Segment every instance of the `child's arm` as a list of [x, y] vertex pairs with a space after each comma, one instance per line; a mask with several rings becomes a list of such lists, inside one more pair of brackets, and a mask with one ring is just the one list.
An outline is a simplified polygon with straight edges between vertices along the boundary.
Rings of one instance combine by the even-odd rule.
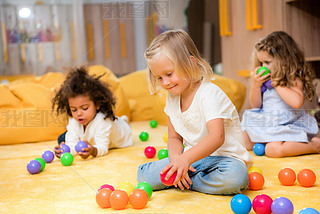
[[300, 109], [304, 102], [303, 85], [302, 81], [298, 78], [296, 78], [296, 86], [289, 86], [283, 87], [279, 86], [275, 87], [275, 88], [277, 92], [284, 101], [290, 106], [295, 109]]
[[264, 73], [262, 72], [256, 74], [258, 69], [261, 67], [257, 67], [254, 72], [252, 83], [250, 91], [249, 98], [250, 104], [252, 108], [261, 108], [262, 104], [262, 98], [261, 87], [264, 82], [269, 79], [270, 75], [271, 74], [268, 74], [262, 77], [260, 76]]
[[[171, 170], [167, 174], [166, 178], [168, 178], [177, 170], [177, 176], [174, 182], [175, 187], [177, 185], [182, 189], [184, 189], [182, 184], [188, 188], [188, 183], [192, 184], [190, 179], [188, 175], [188, 170], [191, 164], [195, 162], [208, 156], [218, 149], [224, 142], [225, 133], [224, 132], [224, 124], [222, 118], [217, 118], [219, 119], [214, 119], [207, 122], [208, 135], [201, 140], [197, 145], [192, 148], [181, 154], [175, 154], [174, 159], [172, 159], [170, 164], [163, 168], [161, 172], [163, 173], [169, 169]], [[181, 185], [180, 180], [182, 183]], [[168, 142], [169, 144], [169, 139]]]

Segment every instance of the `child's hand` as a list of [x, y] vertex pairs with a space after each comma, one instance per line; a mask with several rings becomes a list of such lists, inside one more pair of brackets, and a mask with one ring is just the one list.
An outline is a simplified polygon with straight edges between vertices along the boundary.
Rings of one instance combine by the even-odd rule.
[[176, 188], [178, 185], [180, 189], [183, 190], [185, 188], [189, 189], [192, 184], [192, 182], [188, 174], [188, 170], [195, 172], [196, 170], [184, 159], [182, 155], [178, 155], [180, 156], [177, 156], [168, 164], [162, 169], [160, 173], [162, 174], [169, 170], [165, 179], [169, 179], [175, 171], [177, 171], [177, 175], [175, 180], [173, 184]]
[[259, 88], [260, 89], [262, 87], [263, 83], [269, 80], [270, 78], [270, 73], [266, 74], [267, 75], [262, 76], [263, 72], [258, 72], [260, 73], [256, 74], [258, 69], [261, 67], [257, 67], [255, 70], [255, 75], [253, 75], [253, 84], [252, 82], [253, 87]]
[[87, 148], [83, 148], [82, 150], [83, 151], [78, 153], [81, 158], [86, 159], [91, 155], [95, 157], [97, 153], [96, 148], [92, 146], [89, 142], [85, 141], [86, 142], [88, 147]]
[[56, 157], [60, 158], [62, 154], [60, 154], [64, 151], [60, 150], [61, 146], [61, 144], [66, 144], [64, 143], [66, 142], [63, 142], [59, 145], [55, 146], [54, 148], [54, 152], [56, 156]]

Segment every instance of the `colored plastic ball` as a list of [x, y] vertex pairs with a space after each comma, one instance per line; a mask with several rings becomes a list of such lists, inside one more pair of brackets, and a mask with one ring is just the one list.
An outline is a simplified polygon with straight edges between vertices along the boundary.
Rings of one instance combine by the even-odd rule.
[[64, 144], [60, 144], [61, 146], [61, 148], [57, 149], [62, 151], [62, 155], [64, 153], [70, 153], [70, 147], [68, 145]]
[[260, 170], [259, 168], [255, 166], [251, 166], [250, 168], [249, 166], [248, 173], [249, 174], [252, 172], [257, 172], [261, 174], [262, 174], [261, 168]]
[[258, 190], [262, 189], [262, 188], [264, 184], [264, 179], [263, 175], [257, 172], [253, 172], [249, 174], [249, 188], [252, 190]]
[[271, 197], [267, 195], [263, 194], [259, 194], [261, 195], [258, 195], [253, 199], [252, 204], [253, 210], [254, 210], [256, 214], [271, 214], [271, 205], [273, 201]]
[[102, 185], [98, 190], [99, 191], [102, 189], [106, 188], [111, 190], [112, 191], [116, 190], [115, 189], [112, 185], [106, 184]]
[[140, 133], [139, 137], [141, 141], [147, 141], [149, 137], [149, 134], [146, 132], [144, 131]]
[[110, 196], [113, 191], [109, 190], [111, 189], [104, 188], [104, 189], [99, 190], [96, 195], [96, 201], [99, 206], [99, 207], [104, 208], [109, 208], [111, 207], [110, 200]]
[[168, 133], [166, 132], [163, 137], [164, 142], [167, 143], [168, 141]]
[[149, 197], [149, 199], [152, 195], [153, 191], [152, 187], [149, 183], [145, 182], [141, 182], [137, 184], [135, 188], [136, 189], [141, 189], [147, 192], [147, 193]]
[[131, 206], [135, 209], [140, 209], [145, 208], [145, 207], [147, 204], [149, 199], [148, 195], [146, 191], [141, 189], [134, 189], [131, 193], [129, 197], [129, 199]]
[[120, 210], [125, 209], [129, 201], [129, 197], [125, 191], [123, 190], [116, 190], [112, 192], [110, 196], [110, 203], [112, 208], [116, 210]]
[[306, 187], [310, 187], [314, 185], [316, 181], [316, 176], [314, 172], [312, 170], [308, 169], [304, 169], [300, 171], [297, 176], [297, 179], [301, 186]]
[[161, 182], [167, 186], [172, 186], [175, 180], [177, 175], [177, 171], [174, 172], [168, 180], [165, 180], [165, 178], [170, 169], [168, 170], [164, 173], [162, 175], [160, 172], [160, 178]]
[[34, 160], [40, 161], [38, 162], [42, 165], [41, 166], [40, 172], [42, 172], [46, 165], [46, 162], [41, 158], [37, 158]]
[[272, 202], [271, 209], [273, 214], [292, 214], [294, 210], [294, 208], [292, 202], [288, 199], [284, 197], [278, 197]]
[[263, 156], [265, 153], [265, 145], [261, 143], [256, 143], [253, 147], [253, 152], [258, 156]]
[[77, 153], [82, 152], [83, 147], [84, 148], [87, 148], [88, 147], [86, 142], [84, 141], [80, 141], [76, 144], [75, 148], [76, 152], [79, 152]]
[[27, 165], [27, 169], [30, 174], [35, 174], [39, 173], [41, 169], [41, 165], [39, 161], [35, 160], [30, 161]]
[[312, 208], [305, 208], [301, 210], [298, 214], [320, 214], [318, 211]]
[[250, 200], [246, 195], [242, 194], [237, 194], [232, 198], [230, 203], [232, 211], [236, 214], [248, 214], [250, 212], [252, 205]]
[[122, 182], [118, 184], [117, 189], [122, 190], [124, 190], [128, 195], [129, 197], [131, 193], [134, 189], [133, 185], [131, 183], [127, 182]]
[[156, 151], [155, 147], [151, 146], [149, 146], [145, 148], [144, 153], [147, 158], [153, 158], [155, 156], [156, 152]]
[[265, 82], [264, 83], [265, 87], [271, 89], [269, 88], [273, 88], [273, 85], [272, 87], [271, 82], [272, 84], [271, 79], [270, 79]]
[[60, 160], [62, 164], [62, 165], [66, 166], [70, 166], [73, 162], [74, 158], [72, 154], [68, 153], [63, 153], [60, 158]]
[[151, 120], [150, 123], [150, 127], [152, 128], [156, 128], [158, 124], [156, 120]]
[[54, 157], [54, 153], [51, 151], [48, 150], [46, 151], [42, 154], [42, 160], [43, 158], [46, 163], [51, 163], [53, 161]]
[[295, 183], [296, 179], [296, 174], [293, 169], [288, 168], [284, 168], [280, 170], [278, 174], [278, 178], [281, 184], [285, 186], [291, 186]]
[[157, 155], [159, 160], [163, 159], [168, 157], [168, 150], [165, 148], [164, 148], [160, 150], [159, 151]]
[[267, 67], [262, 66], [257, 70], [257, 74], [261, 72], [262, 72], [264, 73], [260, 76], [264, 76], [268, 74], [269, 72], [270, 74], [270, 72]]

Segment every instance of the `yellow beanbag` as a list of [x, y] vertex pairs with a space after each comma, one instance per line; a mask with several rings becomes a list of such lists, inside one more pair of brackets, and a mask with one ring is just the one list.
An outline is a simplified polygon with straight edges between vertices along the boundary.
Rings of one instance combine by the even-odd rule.
[[151, 95], [149, 91], [146, 76], [146, 70], [139, 70], [141, 71], [136, 71], [126, 75], [120, 78], [121, 85], [122, 85], [126, 95], [129, 100], [129, 102], [131, 113], [131, 120], [133, 121], [156, 120], [160, 124], [167, 125], [167, 117], [165, 113], [164, 114], [164, 109], [165, 105], [167, 92], [162, 90], [157, 94]]
[[116, 98], [116, 100], [115, 115], [119, 116], [126, 115], [130, 121], [130, 113], [129, 104], [125, 93], [124, 92], [123, 87], [120, 83], [120, 80], [113, 74], [111, 70], [102, 65], [95, 65], [93, 66], [88, 67], [89, 74], [92, 75], [98, 75], [96, 76], [104, 75], [99, 79], [102, 81], [106, 82], [110, 85], [110, 89], [113, 93]]

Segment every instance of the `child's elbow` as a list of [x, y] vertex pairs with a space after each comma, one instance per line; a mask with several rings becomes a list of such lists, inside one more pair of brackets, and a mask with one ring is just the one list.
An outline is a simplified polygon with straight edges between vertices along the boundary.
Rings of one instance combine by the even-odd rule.
[[303, 106], [304, 102], [302, 101], [299, 101], [292, 103], [291, 107], [295, 109], [299, 109]]

